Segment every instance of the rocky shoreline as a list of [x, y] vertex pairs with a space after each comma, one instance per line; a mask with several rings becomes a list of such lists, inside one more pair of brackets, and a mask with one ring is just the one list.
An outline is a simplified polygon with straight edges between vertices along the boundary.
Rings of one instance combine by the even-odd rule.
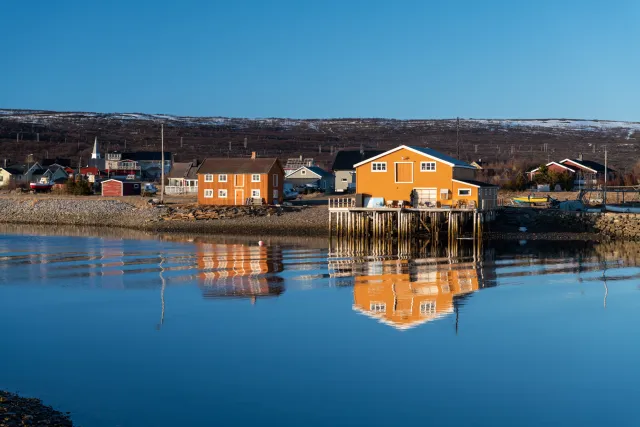
[[[99, 227], [130, 229], [154, 233], [166, 233], [268, 236], [328, 237], [328, 214], [326, 206], [297, 206], [281, 207], [265, 206], [205, 207], [192, 204], [182, 204], [155, 206], [140, 198], [133, 198], [129, 201], [98, 198], [53, 198], [20, 197], [16, 198], [0, 198], [0, 223], [11, 224]], [[576, 213], [545, 209], [506, 208], [498, 212], [497, 219], [486, 227], [485, 238], [495, 240], [545, 239], [550, 240], [582, 240], [599, 241], [613, 239], [640, 240], [640, 215], [624, 214]]]
[[15, 394], [4, 391], [0, 391], [0, 427], [36, 426], [59, 427], [72, 427], [73, 425], [69, 415], [58, 411], [49, 406], [45, 405], [38, 399], [21, 397]]

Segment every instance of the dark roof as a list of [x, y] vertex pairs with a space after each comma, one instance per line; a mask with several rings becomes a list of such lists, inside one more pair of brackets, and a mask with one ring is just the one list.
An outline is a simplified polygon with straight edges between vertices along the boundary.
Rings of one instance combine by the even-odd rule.
[[44, 159], [38, 163], [45, 168], [54, 164], [57, 164], [61, 166], [67, 167], [71, 167], [71, 161], [72, 160], [68, 159], [54, 158], [56, 159]]
[[25, 169], [23, 165], [11, 165], [4, 168], [3, 169], [9, 173], [13, 175], [21, 175], [25, 173]]
[[498, 187], [495, 185], [479, 181], [473, 180], [453, 179], [456, 181], [463, 182], [473, 186], [480, 187]]
[[197, 174], [218, 173], [240, 174], [257, 173], [268, 173], [278, 160], [277, 158], [258, 158], [254, 159], [248, 158], [206, 158], [197, 170]]
[[196, 174], [198, 167], [194, 166], [192, 162], [179, 162], [173, 164], [171, 169], [168, 175], [169, 178], [184, 178], [195, 179], [197, 178]]
[[[605, 171], [605, 167], [604, 165], [594, 161], [587, 160], [567, 159], [573, 162], [591, 169], [595, 170], [599, 173], [603, 173]], [[610, 168], [607, 168], [608, 172], [612, 173], [616, 171]]]
[[[121, 158], [124, 159], [136, 161], [160, 161], [162, 158], [162, 152], [160, 151], [157, 152], [153, 151], [142, 151], [138, 152], [125, 152], [121, 153]], [[172, 159], [172, 152], [165, 152], [165, 161]]]
[[411, 149], [418, 151], [424, 154], [454, 165], [454, 166], [470, 168], [475, 168], [469, 164], [465, 162], [447, 155], [440, 152], [427, 147], [410, 146]]
[[359, 150], [342, 150], [337, 153], [334, 162], [332, 166], [332, 170], [352, 170], [354, 169], [353, 165], [360, 162], [364, 161], [372, 157], [382, 154], [385, 151], [377, 150], [365, 150], [362, 152]]
[[321, 177], [325, 177], [332, 176], [332, 174], [317, 166], [307, 166], [306, 169], [307, 169], [321, 176]]

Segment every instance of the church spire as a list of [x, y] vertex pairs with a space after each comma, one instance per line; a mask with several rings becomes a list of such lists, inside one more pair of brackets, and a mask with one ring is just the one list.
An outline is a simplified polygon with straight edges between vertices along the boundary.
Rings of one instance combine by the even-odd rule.
[[100, 154], [98, 150], [98, 141], [96, 136], [94, 143], [94, 145], [91, 157], [93, 159], [101, 159]]

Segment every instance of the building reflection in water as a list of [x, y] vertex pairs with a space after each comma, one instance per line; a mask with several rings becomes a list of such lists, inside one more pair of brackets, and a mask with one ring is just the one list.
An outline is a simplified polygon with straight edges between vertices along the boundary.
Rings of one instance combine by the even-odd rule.
[[197, 260], [199, 272], [199, 285], [202, 290], [204, 298], [249, 298], [254, 304], [258, 298], [278, 296], [284, 292], [284, 280], [275, 274], [283, 271], [282, 252], [278, 246], [252, 246], [240, 244], [219, 244], [197, 243]]

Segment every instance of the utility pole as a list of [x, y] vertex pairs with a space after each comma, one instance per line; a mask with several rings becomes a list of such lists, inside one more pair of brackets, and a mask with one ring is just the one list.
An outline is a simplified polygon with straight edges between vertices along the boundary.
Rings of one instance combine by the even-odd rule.
[[180, 140], [180, 146], [182, 149], [183, 145], [183, 137], [181, 137]]
[[456, 147], [457, 157], [459, 160], [460, 156], [459, 135], [459, 125], [460, 121], [458, 116], [457, 118], [456, 125]]
[[164, 145], [164, 139], [163, 124], [161, 124], [161, 190], [160, 201], [162, 205], [164, 202], [164, 170], [165, 166]]
[[605, 212], [606, 210], [607, 196], [607, 182], [608, 172], [607, 151], [607, 146], [605, 145], [604, 151], [605, 163], [604, 179], [603, 200], [603, 204], [605, 208]]

